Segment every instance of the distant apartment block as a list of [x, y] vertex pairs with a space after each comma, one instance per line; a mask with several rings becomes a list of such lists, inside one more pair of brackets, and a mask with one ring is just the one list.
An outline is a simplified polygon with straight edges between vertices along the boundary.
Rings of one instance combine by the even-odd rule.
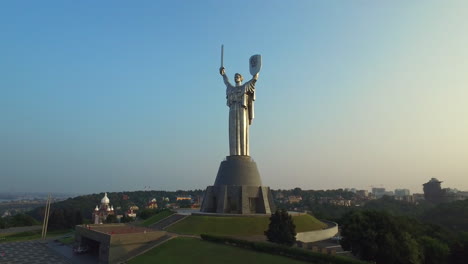
[[415, 203], [415, 200], [413, 195], [407, 195], [401, 196], [401, 195], [399, 196], [395, 195], [395, 200], [403, 201], [406, 202], [411, 203]]
[[450, 202], [454, 201], [467, 199], [468, 197], [466, 192], [460, 192], [455, 189], [446, 188], [442, 189], [441, 184], [442, 182], [435, 178], [431, 178], [431, 180], [424, 184], [423, 183], [424, 196], [426, 200], [432, 203]]
[[408, 189], [395, 189], [394, 193], [396, 197], [400, 197], [409, 196], [410, 194], [410, 190]]
[[363, 197], [368, 197], [369, 195], [368, 191], [366, 190], [357, 190], [356, 193], [358, 196]]
[[413, 199], [414, 202], [417, 203], [421, 201], [424, 201], [425, 200], [424, 196], [425, 195], [420, 193], [416, 193], [412, 195]]
[[426, 183], [423, 184], [423, 187], [425, 200], [433, 203], [437, 203], [442, 202], [444, 194], [444, 192], [441, 187], [442, 182], [435, 178], [431, 178], [431, 180]]
[[373, 187], [372, 189], [372, 193], [376, 198], [380, 198], [386, 194], [386, 189], [384, 188], [379, 188]]

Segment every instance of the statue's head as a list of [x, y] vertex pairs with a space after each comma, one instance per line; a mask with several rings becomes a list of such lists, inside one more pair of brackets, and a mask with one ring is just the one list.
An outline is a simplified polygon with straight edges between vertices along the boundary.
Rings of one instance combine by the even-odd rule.
[[243, 78], [241, 74], [237, 73], [236, 73], [234, 77], [235, 83], [238, 84], [242, 82], [243, 80]]

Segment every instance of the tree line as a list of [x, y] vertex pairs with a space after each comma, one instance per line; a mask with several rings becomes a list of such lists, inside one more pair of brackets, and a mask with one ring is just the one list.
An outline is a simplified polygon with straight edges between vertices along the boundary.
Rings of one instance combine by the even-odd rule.
[[356, 256], [363, 260], [370, 261], [380, 264], [392, 264], [396, 263], [407, 264], [440, 264], [449, 263], [458, 264], [465, 263], [468, 258], [468, 232], [452, 232], [438, 225], [424, 223], [412, 217], [404, 216], [397, 216], [383, 211], [369, 210], [361, 210], [348, 213], [342, 217], [341, 234], [342, 237], [341, 244], [344, 250], [349, 250]]
[[5, 218], [0, 218], [0, 229], [4, 229], [12, 227], [16, 227], [29, 226], [38, 225], [41, 223], [29, 215], [20, 213], [13, 216], [3, 217]]

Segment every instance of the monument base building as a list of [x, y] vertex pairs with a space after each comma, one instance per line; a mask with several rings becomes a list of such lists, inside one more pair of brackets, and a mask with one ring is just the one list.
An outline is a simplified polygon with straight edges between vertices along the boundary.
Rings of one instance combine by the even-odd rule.
[[169, 237], [165, 231], [158, 231], [153, 229], [133, 226], [122, 224], [109, 224], [105, 225], [77, 225], [75, 228], [75, 244], [85, 251], [88, 256], [95, 259], [92, 263], [126, 263], [127, 260], [145, 252], [149, 249], [152, 248]]
[[273, 202], [273, 198], [269, 187], [262, 186], [260, 175], [256, 164], [250, 156], [242, 156], [227, 156], [226, 160], [222, 161], [214, 184], [215, 185], [207, 187], [200, 212], [210, 213], [247, 214], [270, 214], [276, 210]]

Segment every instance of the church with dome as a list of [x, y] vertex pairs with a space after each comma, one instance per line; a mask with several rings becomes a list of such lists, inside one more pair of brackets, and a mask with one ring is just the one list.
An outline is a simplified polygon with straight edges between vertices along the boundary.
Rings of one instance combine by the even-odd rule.
[[101, 200], [101, 204], [96, 206], [94, 210], [93, 215], [94, 224], [103, 224], [106, 220], [109, 215], [114, 215], [114, 209], [112, 205], [110, 205], [110, 201], [108, 197], [106, 192], [104, 196]]

